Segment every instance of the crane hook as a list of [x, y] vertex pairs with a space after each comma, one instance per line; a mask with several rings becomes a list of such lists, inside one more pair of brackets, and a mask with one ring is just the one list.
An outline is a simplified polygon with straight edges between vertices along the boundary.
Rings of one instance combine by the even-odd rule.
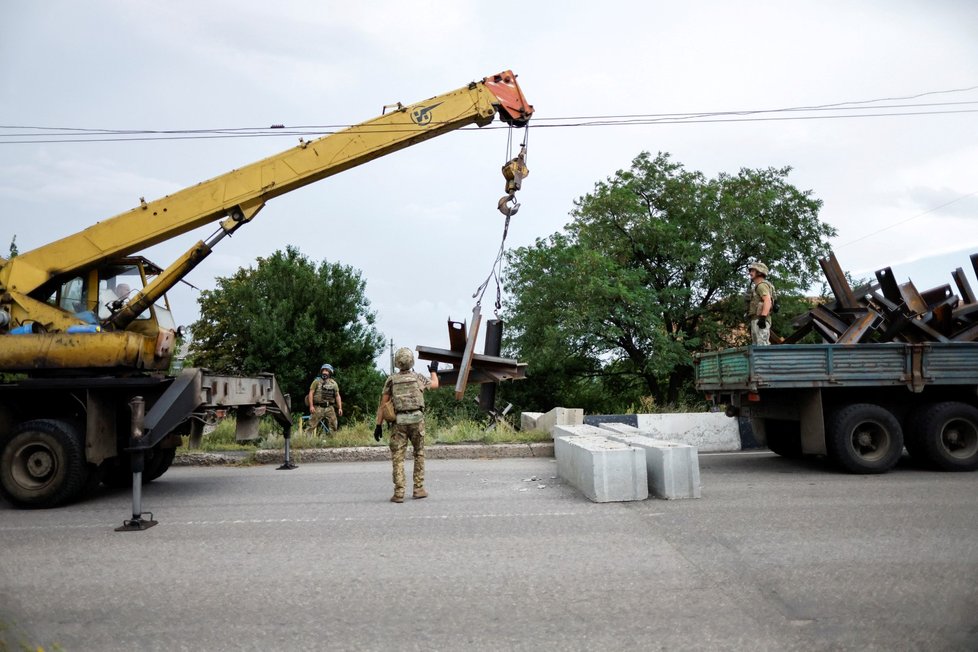
[[[498, 210], [505, 216], [510, 217], [518, 212], [520, 205], [516, 200], [514, 192], [503, 196], [498, 203]], [[512, 205], [508, 205], [511, 201]]]

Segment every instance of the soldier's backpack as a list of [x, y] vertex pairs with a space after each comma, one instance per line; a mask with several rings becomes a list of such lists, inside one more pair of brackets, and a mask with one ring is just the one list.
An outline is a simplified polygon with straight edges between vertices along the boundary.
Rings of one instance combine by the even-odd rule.
[[392, 376], [392, 386], [391, 395], [395, 410], [399, 413], [416, 411], [424, 408], [424, 401], [422, 392], [419, 386], [418, 381], [413, 372], [409, 373], [397, 373]]

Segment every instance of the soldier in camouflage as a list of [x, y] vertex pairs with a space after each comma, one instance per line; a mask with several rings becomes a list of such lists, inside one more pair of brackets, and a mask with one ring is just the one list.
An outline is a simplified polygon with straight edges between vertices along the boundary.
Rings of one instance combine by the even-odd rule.
[[309, 425], [314, 431], [321, 421], [325, 420], [330, 432], [336, 432], [338, 428], [338, 422], [337, 415], [343, 416], [342, 400], [337, 382], [332, 377], [335, 369], [329, 364], [323, 364], [320, 373], [320, 377], [315, 379], [311, 384], [307, 401], [310, 407], [310, 414]]
[[437, 361], [429, 365], [430, 378], [413, 371], [414, 355], [410, 349], [402, 348], [395, 353], [394, 362], [399, 371], [388, 377], [385, 383], [377, 412], [374, 439], [379, 442], [382, 437], [383, 406], [389, 402], [393, 403], [396, 418], [389, 444], [392, 455], [394, 493], [390, 502], [403, 503], [405, 490], [404, 462], [408, 441], [412, 444], [414, 458], [413, 471], [413, 498], [420, 499], [429, 496], [424, 487], [424, 438], [425, 430], [423, 394], [425, 390], [438, 388]]
[[754, 262], [749, 265], [748, 272], [751, 282], [748, 303], [748, 317], [752, 341], [753, 345], [764, 346], [770, 345], [770, 317], [773, 307], [774, 287], [766, 278], [769, 270], [765, 264], [760, 262]]

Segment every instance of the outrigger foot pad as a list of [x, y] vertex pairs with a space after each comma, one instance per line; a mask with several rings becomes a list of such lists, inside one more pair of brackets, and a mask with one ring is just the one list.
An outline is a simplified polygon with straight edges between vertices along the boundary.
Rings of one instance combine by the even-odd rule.
[[[153, 519], [153, 515], [150, 511], [142, 514], [136, 515], [130, 520], [125, 520], [123, 525], [115, 529], [116, 532], [137, 531], [142, 531], [151, 528], [159, 523]], [[149, 519], [141, 518], [148, 513]]]
[[285, 462], [285, 463], [276, 469], [277, 470], [293, 470], [298, 468], [298, 466], [290, 462]]

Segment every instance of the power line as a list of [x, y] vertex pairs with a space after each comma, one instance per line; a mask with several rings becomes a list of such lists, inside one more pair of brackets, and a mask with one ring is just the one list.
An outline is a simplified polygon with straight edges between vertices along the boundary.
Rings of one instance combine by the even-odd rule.
[[862, 241], [870, 238], [880, 233], [894, 228], [921, 217], [937, 211], [948, 206], [973, 196], [978, 195], [978, 190], [966, 194], [937, 206], [904, 219], [880, 228], [843, 244], [837, 245], [836, 248], [842, 248]]
[[[932, 91], [908, 96], [849, 101], [818, 105], [762, 109], [665, 113], [551, 117], [537, 116], [533, 122], [534, 128], [567, 128], [777, 121], [876, 118], [978, 113], [978, 108], [952, 108], [978, 105], [978, 101], [881, 104], [881, 102], [904, 102], [932, 95], [958, 93], [978, 90], [978, 86], [963, 88]], [[245, 127], [179, 130], [156, 130], [0, 125], [0, 144], [34, 144], [88, 142], [103, 142], [299, 136], [319, 137], [354, 126], [372, 133], [393, 133], [405, 130], [387, 126], [377, 129], [362, 125], [303, 125], [286, 128], [282, 125], [267, 127]], [[487, 128], [509, 128], [505, 125], [491, 125]], [[2, 133], [2, 130], [21, 130], [14, 133]]]

